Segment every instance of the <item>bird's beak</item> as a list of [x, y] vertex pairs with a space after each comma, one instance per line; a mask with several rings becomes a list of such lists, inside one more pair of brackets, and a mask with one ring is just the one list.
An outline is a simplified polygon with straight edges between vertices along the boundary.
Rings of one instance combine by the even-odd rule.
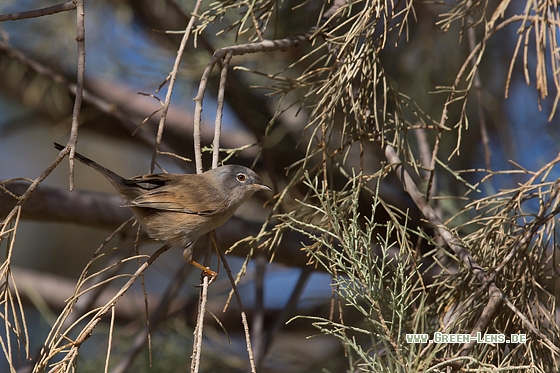
[[272, 191], [272, 189], [268, 186], [264, 184], [254, 184], [254, 187], [260, 190], [268, 191]]

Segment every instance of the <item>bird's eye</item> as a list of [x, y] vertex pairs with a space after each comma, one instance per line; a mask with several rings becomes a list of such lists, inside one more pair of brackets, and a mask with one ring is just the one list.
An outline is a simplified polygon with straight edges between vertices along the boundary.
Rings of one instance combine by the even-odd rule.
[[239, 182], [245, 182], [247, 178], [245, 174], [239, 173], [236, 177]]

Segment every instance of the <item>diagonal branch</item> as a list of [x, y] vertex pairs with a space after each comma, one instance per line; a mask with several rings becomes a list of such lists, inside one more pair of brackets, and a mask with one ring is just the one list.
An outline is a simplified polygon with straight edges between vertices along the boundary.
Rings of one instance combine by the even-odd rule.
[[[503, 301], [521, 320], [525, 326], [538, 336], [555, 354], [560, 355], [560, 348], [554, 345], [550, 339], [534, 326], [532, 322], [517, 309], [500, 289], [495, 284], [492, 277], [487, 274], [472, 256], [466, 246], [451, 231], [442, 221], [437, 214], [428, 203], [424, 195], [418, 188], [410, 175], [404, 168], [401, 160], [392, 146], [386, 143], [384, 151], [385, 155], [407, 192], [413, 200], [424, 216], [436, 230], [450, 248], [471, 271], [475, 276], [484, 286], [488, 285], [490, 299], [487, 305], [484, 309], [472, 333], [483, 330], [491, 321], [491, 317], [501, 303], [499, 300]], [[473, 346], [465, 345], [462, 350], [464, 352], [469, 350]]]
[[28, 11], [22, 12], [18, 12], [0, 15], [0, 22], [6, 21], [10, 21], [41, 17], [54, 14], [73, 10], [77, 8], [78, 2], [77, 0], [71, 0], [64, 3], [59, 4], [51, 6]]

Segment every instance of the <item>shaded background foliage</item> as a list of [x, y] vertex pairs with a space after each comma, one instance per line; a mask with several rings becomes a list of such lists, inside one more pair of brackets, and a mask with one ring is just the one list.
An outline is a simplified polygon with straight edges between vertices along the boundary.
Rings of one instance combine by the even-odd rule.
[[[305, 34], [308, 40], [281, 49], [233, 56], [225, 86], [225, 126], [221, 137], [222, 159], [252, 166], [275, 187], [274, 198], [257, 197], [217, 234], [224, 249], [236, 243], [233, 255], [256, 257], [240, 286], [252, 324], [256, 361], [267, 371], [404, 371], [452, 368], [558, 370], [558, 265], [556, 236], [558, 175], [558, 6], [544, 1], [465, 1], [454, 2], [370, 1], [326, 2], [222, 1], [203, 4], [180, 66], [160, 149], [193, 159], [193, 103], [203, 71], [216, 49]], [[86, 93], [81, 112], [78, 150], [127, 176], [148, 172], [168, 74], [183, 34], [194, 7], [194, 1], [87, 2], [86, 7]], [[61, 141], [69, 135], [76, 76], [75, 10], [32, 19], [3, 22], [0, 49], [0, 86], [2, 107], [0, 177], [36, 177], [54, 156], [51, 141]], [[64, 194], [66, 170], [59, 166], [23, 206], [22, 220], [5, 220], [1, 238], [8, 253], [3, 271], [3, 302], [10, 304], [11, 267], [21, 266], [63, 274], [74, 282], [90, 259], [97, 271], [132, 253], [104, 248], [102, 259], [91, 258], [91, 252], [127, 217], [109, 195]], [[153, 370], [173, 370], [187, 365], [197, 294], [183, 286], [168, 303], [162, 295], [188, 275], [171, 252], [160, 258], [144, 280], [152, 323]], [[210, 308], [222, 321], [234, 342], [229, 347], [216, 324], [206, 328], [202, 370], [248, 370], [247, 359], [236, 356], [245, 349], [235, 305], [220, 313], [230, 288], [225, 278], [211, 286]], [[134, 327], [116, 329], [111, 369], [139, 369], [149, 364], [136, 356], [136, 346], [146, 352], [145, 315], [125, 311], [116, 318]], [[406, 343], [405, 333], [527, 333], [527, 344], [459, 345]], [[41, 312], [33, 326], [29, 357], [19, 360], [5, 352], [14, 367], [33, 365], [46, 333], [63, 306], [50, 298], [59, 290], [39, 290], [44, 300], [33, 303]], [[210, 146], [220, 77], [218, 67], [209, 78], [204, 102], [202, 143]], [[80, 370], [99, 371], [107, 351], [104, 323], [79, 353], [98, 357], [97, 365], [80, 364]], [[76, 169], [76, 189], [111, 190], [88, 171]], [[157, 165], [167, 171], [194, 171], [192, 164], [160, 153]], [[33, 9], [46, 4], [33, 1], [2, 2], [2, 14]], [[4, 217], [14, 207], [14, 198], [5, 192], [0, 206]], [[110, 245], [120, 246], [135, 239], [129, 228]], [[11, 332], [1, 340], [27, 340], [22, 331]], [[20, 311], [5, 309], [3, 317], [13, 323]], [[72, 239], [67, 222], [84, 225]], [[131, 308], [143, 308], [139, 286]], [[21, 196], [25, 185], [8, 184], [8, 189]], [[429, 204], [441, 222], [426, 214], [422, 201]], [[122, 273], [134, 272], [134, 262], [123, 264]], [[452, 234], [458, 242], [450, 242], [440, 229]], [[204, 152], [204, 165], [210, 166], [210, 151]], [[306, 315], [278, 328], [294, 315]], [[47, 276], [40, 271], [32, 287]], [[308, 341], [303, 337], [316, 333], [322, 336]], [[243, 270], [245, 261], [232, 259]], [[26, 295], [30, 310], [34, 298]], [[25, 344], [17, 348], [26, 357]], [[401, 180], [408, 174], [413, 185]], [[52, 223], [26, 223], [27, 219]], [[263, 265], [271, 257], [276, 265]], [[423, 199], [412, 193], [418, 187]], [[116, 277], [110, 283], [123, 285]]]

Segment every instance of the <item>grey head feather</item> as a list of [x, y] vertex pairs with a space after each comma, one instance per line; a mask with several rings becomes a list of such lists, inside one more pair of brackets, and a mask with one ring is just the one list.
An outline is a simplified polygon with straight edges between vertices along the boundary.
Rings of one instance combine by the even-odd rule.
[[215, 174], [221, 192], [229, 197], [232, 205], [237, 205], [243, 202], [259, 190], [269, 190], [271, 189], [264, 185], [260, 177], [252, 170], [244, 166], [238, 165], [225, 165], [206, 172]]

